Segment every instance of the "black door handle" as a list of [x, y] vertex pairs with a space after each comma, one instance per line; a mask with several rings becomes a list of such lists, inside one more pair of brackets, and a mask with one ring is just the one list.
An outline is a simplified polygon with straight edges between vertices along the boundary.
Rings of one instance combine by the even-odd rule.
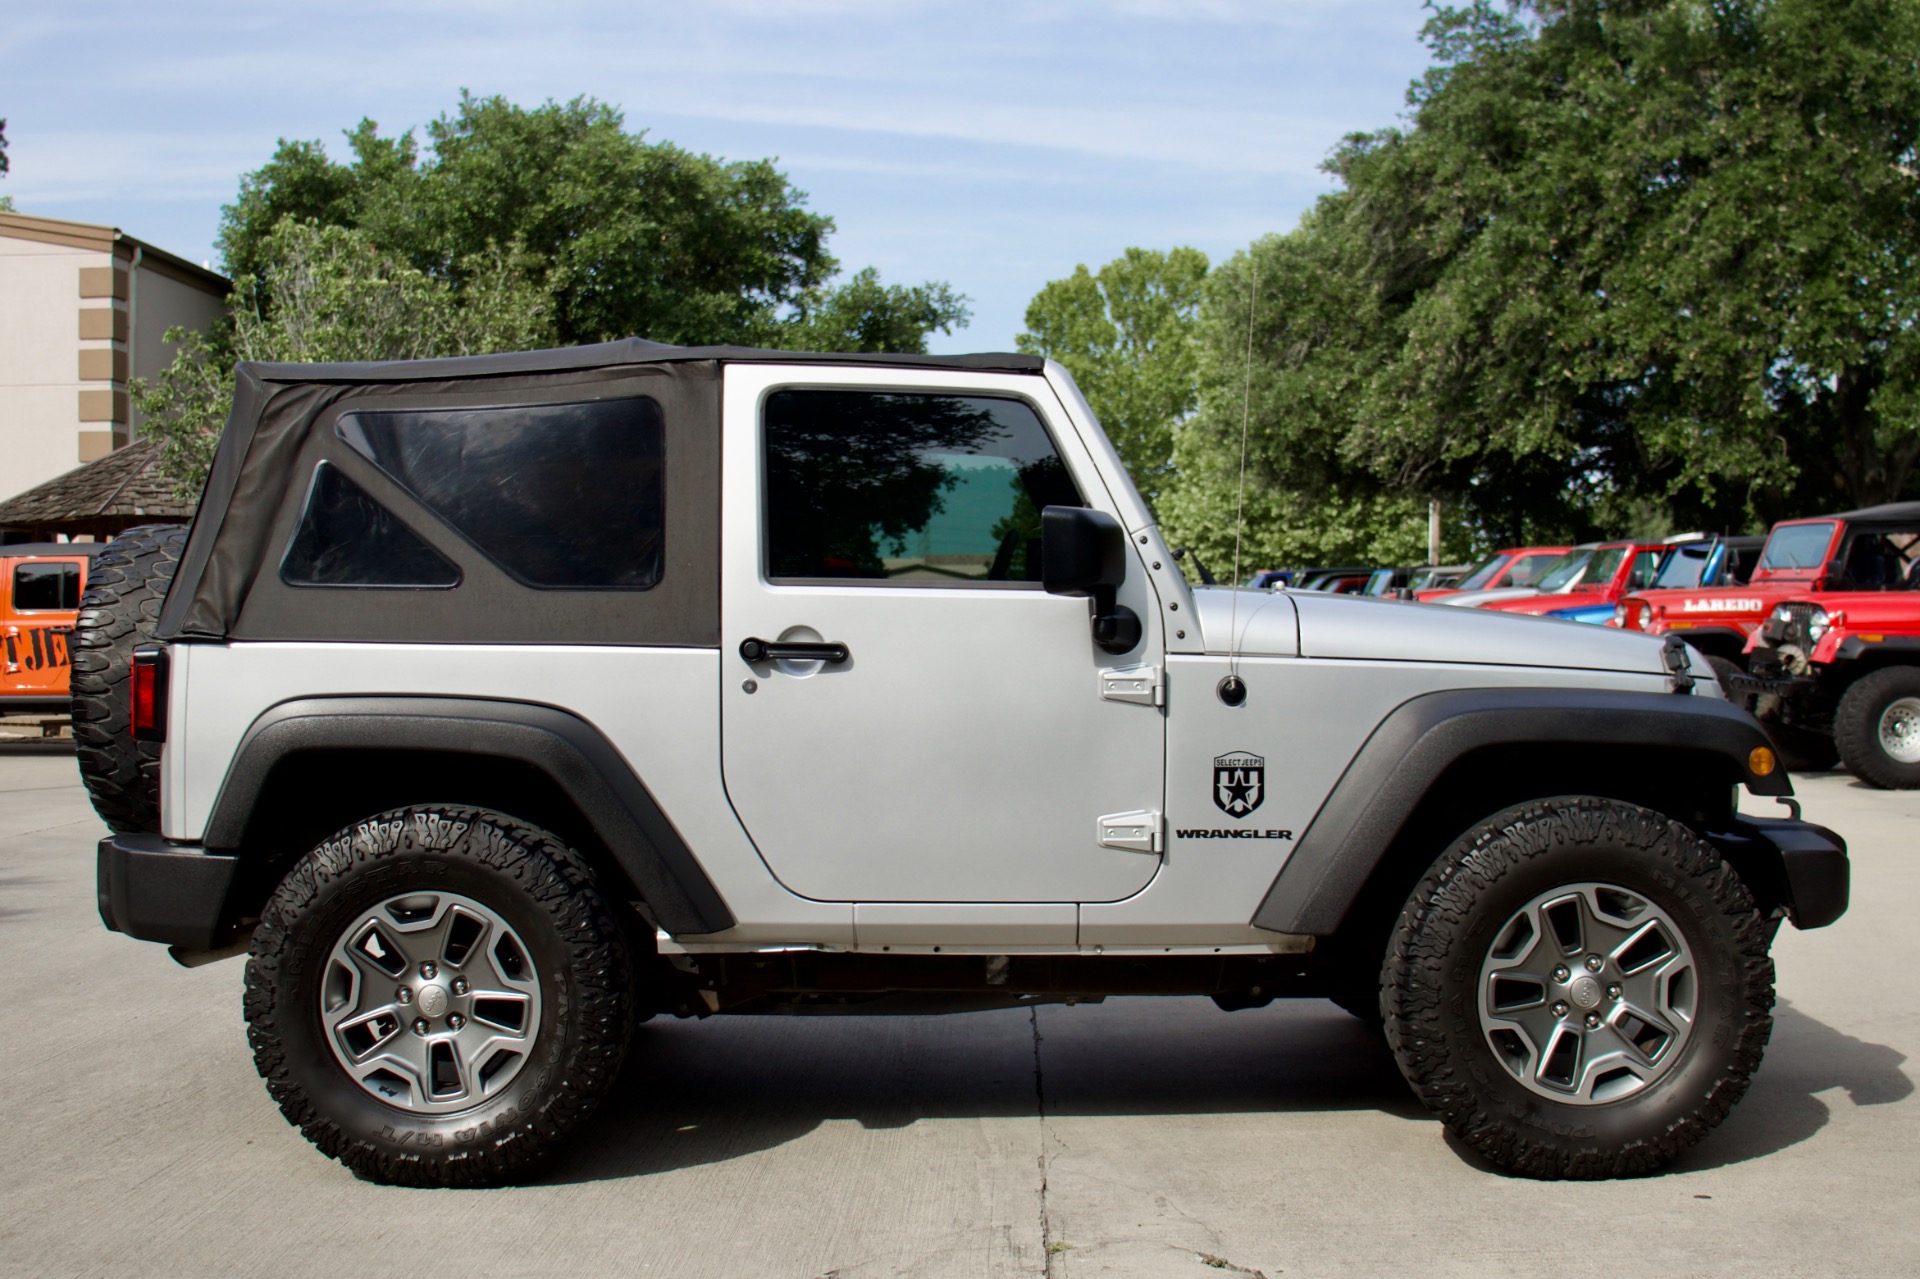
[[792, 642], [770, 641], [750, 637], [740, 642], [739, 651], [742, 658], [751, 663], [782, 660], [817, 661], [830, 665], [841, 664], [849, 660], [850, 652], [843, 642]]

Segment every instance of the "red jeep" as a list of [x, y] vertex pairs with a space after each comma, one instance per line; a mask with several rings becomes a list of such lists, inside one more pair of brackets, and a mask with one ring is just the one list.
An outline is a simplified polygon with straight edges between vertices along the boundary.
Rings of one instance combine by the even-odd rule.
[[1577, 548], [1534, 584], [1540, 594], [1491, 601], [1475, 606], [1485, 610], [1540, 615], [1585, 605], [1602, 605], [1613, 602], [1628, 592], [1652, 583], [1662, 556], [1669, 548], [1665, 543], [1624, 541]]
[[1750, 581], [1745, 586], [1708, 589], [1639, 590], [1620, 599], [1613, 625], [1659, 635], [1675, 634], [1712, 659], [1724, 682], [1743, 667], [1746, 648], [1775, 605], [1793, 596], [1830, 591], [1884, 591], [1899, 585], [1898, 568], [1879, 553], [1881, 540], [1910, 546], [1920, 531], [1920, 502], [1906, 502], [1823, 516], [1783, 521], [1773, 526]]
[[1536, 580], [1565, 555], [1570, 548], [1563, 547], [1522, 547], [1501, 549], [1475, 567], [1451, 587], [1415, 591], [1419, 602], [1429, 602], [1462, 592], [1532, 586]]
[[1836, 754], [1848, 771], [1870, 786], [1891, 789], [1920, 789], [1920, 535], [1883, 538], [1877, 552], [1886, 555], [1903, 589], [1801, 594], [1776, 605], [1748, 645], [1749, 671], [1725, 681], [1779, 737], [1830, 738], [1825, 763]]

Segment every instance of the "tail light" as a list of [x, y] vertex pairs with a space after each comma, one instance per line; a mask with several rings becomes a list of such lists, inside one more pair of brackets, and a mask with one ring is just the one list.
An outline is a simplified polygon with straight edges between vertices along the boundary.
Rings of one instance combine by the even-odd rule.
[[164, 742], [167, 727], [168, 675], [168, 654], [164, 647], [143, 647], [134, 650], [131, 676], [131, 721], [133, 738], [140, 741]]

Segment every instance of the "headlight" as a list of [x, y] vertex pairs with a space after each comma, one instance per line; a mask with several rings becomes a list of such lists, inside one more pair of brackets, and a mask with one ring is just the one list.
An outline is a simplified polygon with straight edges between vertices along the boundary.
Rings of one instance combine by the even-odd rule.
[[1617, 627], [1625, 627], [1629, 612], [1629, 605], [1623, 601], [1616, 604], [1613, 617], [1613, 625]]
[[1829, 629], [1829, 614], [1823, 609], [1815, 606], [1808, 615], [1807, 620], [1808, 635], [1811, 641], [1815, 643], [1819, 642]]

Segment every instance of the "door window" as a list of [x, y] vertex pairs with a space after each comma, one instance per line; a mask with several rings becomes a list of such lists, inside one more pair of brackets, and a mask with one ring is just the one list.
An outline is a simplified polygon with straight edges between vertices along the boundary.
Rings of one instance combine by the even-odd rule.
[[17, 564], [13, 575], [12, 590], [13, 606], [16, 611], [69, 611], [78, 609], [81, 591], [81, 573], [79, 564], [68, 562], [28, 563]]
[[1020, 400], [987, 396], [792, 389], [771, 394], [764, 409], [768, 577], [775, 581], [854, 579], [909, 586], [1037, 585], [1040, 578], [1040, 511], [1047, 506], [1084, 504], [1036, 412]]

